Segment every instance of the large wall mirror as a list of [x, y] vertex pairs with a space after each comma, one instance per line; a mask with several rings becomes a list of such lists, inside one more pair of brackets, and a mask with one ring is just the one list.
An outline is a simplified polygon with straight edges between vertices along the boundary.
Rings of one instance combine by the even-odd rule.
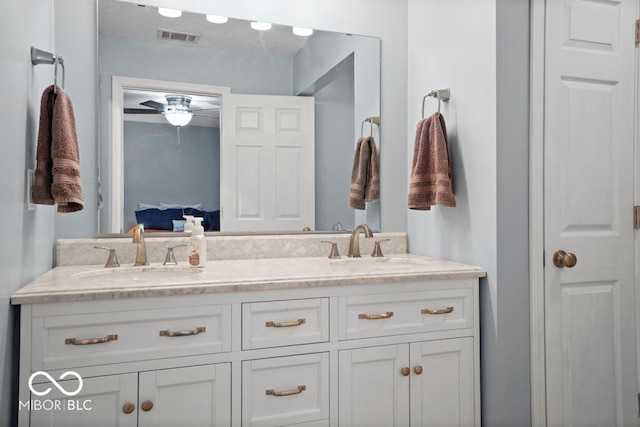
[[367, 202], [364, 211], [351, 208], [348, 203], [356, 140], [362, 135], [374, 137], [380, 157], [380, 42], [377, 38], [314, 30], [311, 34], [274, 24], [267, 30], [255, 30], [249, 21], [229, 18], [225, 23], [215, 23], [215, 17], [185, 12], [174, 18], [159, 15], [159, 8], [114, 0], [98, 0], [98, 47], [100, 94], [100, 178], [104, 201], [99, 214], [101, 233], [125, 233], [139, 221], [162, 232], [179, 231], [181, 214], [203, 215], [208, 232], [257, 232], [338, 231], [352, 229], [355, 224], [366, 222], [374, 229], [380, 229], [380, 201]]

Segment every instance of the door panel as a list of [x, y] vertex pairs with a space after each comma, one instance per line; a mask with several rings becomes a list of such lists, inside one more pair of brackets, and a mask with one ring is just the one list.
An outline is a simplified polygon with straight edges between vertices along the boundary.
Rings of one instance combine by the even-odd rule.
[[[634, 66], [635, 50], [633, 34], [637, 0], [557, 0], [546, 1], [544, 175], [545, 207], [545, 301], [547, 422], [549, 426], [568, 426], [637, 425], [633, 241], [632, 216], [633, 196]], [[553, 260], [554, 253], [559, 250], [574, 253], [578, 259], [575, 267], [555, 267]]]
[[[469, 427], [474, 425], [474, 384], [473, 337], [410, 344], [411, 378], [411, 409], [410, 418], [412, 427], [430, 426], [445, 427]], [[420, 375], [416, 371], [416, 367], [422, 368]]]
[[388, 427], [409, 425], [409, 386], [410, 376], [403, 376], [401, 372], [403, 368], [409, 366], [409, 350], [408, 343], [394, 346], [388, 346], [339, 351], [339, 425], [344, 426], [383, 426]]
[[[37, 391], [43, 391], [50, 387], [52, 391], [45, 396], [40, 397], [32, 395], [33, 400], [38, 399], [44, 401], [60, 401], [62, 410], [32, 410], [30, 427], [85, 427], [89, 426], [122, 427], [136, 427], [138, 414], [137, 395], [137, 387], [138, 373], [116, 375], [83, 379], [83, 388], [77, 396], [67, 397], [55, 387], [48, 384], [41, 384], [34, 386]], [[72, 391], [78, 388], [78, 381], [58, 381], [65, 390]], [[133, 404], [133, 412], [126, 414], [122, 409], [127, 402]]]
[[[139, 401], [139, 427], [167, 427], [184, 426], [195, 427], [226, 426], [231, 424], [231, 367], [229, 362], [220, 364], [199, 366], [144, 372], [140, 372]], [[146, 401], [152, 402], [153, 406], [149, 411], [142, 410], [141, 405]]]
[[313, 97], [304, 97], [227, 94], [223, 96], [223, 108], [221, 134], [221, 202], [222, 208], [221, 231], [284, 231], [301, 230], [305, 227], [315, 229], [315, 152], [314, 101]]

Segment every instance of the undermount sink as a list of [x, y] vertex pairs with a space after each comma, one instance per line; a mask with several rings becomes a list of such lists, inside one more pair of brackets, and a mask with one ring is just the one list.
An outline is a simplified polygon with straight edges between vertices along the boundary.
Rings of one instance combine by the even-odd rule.
[[423, 269], [427, 264], [424, 260], [411, 258], [393, 257], [363, 257], [359, 258], [345, 258], [330, 260], [329, 264], [337, 268], [353, 269], [355, 271], [404, 271], [416, 269]]
[[143, 267], [129, 267], [107, 268], [100, 270], [95, 270], [79, 272], [72, 275], [73, 279], [88, 279], [93, 278], [101, 280], [106, 280], [112, 282], [158, 281], [181, 278], [187, 278], [202, 273], [203, 270], [189, 267], [169, 266], [145, 266]]

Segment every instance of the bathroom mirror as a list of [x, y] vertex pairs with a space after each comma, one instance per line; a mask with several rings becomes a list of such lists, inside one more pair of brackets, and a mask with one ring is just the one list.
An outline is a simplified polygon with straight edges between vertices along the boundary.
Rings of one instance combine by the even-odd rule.
[[[380, 202], [367, 203], [366, 211], [353, 210], [347, 205], [355, 143], [361, 133], [373, 135], [379, 148], [380, 141], [378, 125], [363, 122], [367, 117], [380, 117], [380, 42], [377, 38], [313, 30], [310, 36], [294, 35], [291, 27], [274, 24], [267, 31], [256, 31], [247, 21], [229, 18], [223, 25], [209, 22], [204, 15], [184, 12], [177, 19], [160, 16], [157, 8], [113, 0], [98, 0], [98, 47], [100, 94], [100, 178], [104, 203], [99, 213], [100, 233], [126, 233], [137, 211], [143, 208], [163, 210], [200, 205], [203, 212], [225, 215], [225, 207], [220, 204], [220, 188], [226, 188], [219, 169], [232, 167], [228, 163], [220, 165], [220, 118], [225, 116], [225, 104], [218, 95], [223, 93], [263, 96], [313, 97], [313, 122], [306, 127], [315, 129], [312, 170], [313, 222], [307, 226], [313, 231], [349, 230], [359, 223], [366, 222], [375, 230], [380, 230]], [[207, 125], [196, 115], [188, 125], [176, 126], [169, 123], [164, 110], [171, 104], [184, 106], [184, 96], [191, 98], [188, 110], [207, 110], [200, 113], [215, 116]], [[297, 224], [288, 228], [235, 229], [231, 226], [221, 227], [221, 232], [303, 231]], [[137, 184], [139, 193], [128, 198], [123, 184], [127, 180]], [[247, 197], [245, 192], [238, 204], [259, 207], [259, 202]], [[195, 135], [206, 135], [211, 143], [197, 142]], [[150, 170], [162, 174], [153, 179]], [[285, 177], [279, 181], [290, 184], [292, 180]], [[132, 112], [145, 109], [153, 110], [157, 112]], [[193, 151], [201, 145], [203, 152]]]

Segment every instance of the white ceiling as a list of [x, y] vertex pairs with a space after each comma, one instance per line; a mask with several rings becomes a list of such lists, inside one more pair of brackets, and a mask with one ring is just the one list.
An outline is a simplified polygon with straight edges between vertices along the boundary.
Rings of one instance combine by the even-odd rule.
[[[280, 56], [293, 56], [313, 36], [307, 37], [296, 36], [292, 32], [292, 28], [287, 26], [275, 25], [268, 31], [258, 31], [251, 29], [249, 21], [234, 19], [230, 19], [226, 24], [215, 24], [208, 22], [202, 14], [184, 12], [180, 18], [168, 18], [160, 15], [156, 7], [148, 6], [141, 6], [131, 3], [114, 0], [99, 0], [99, 34], [125, 36], [157, 40], [158, 29], [196, 34], [201, 37], [196, 45], [263, 53]], [[177, 41], [158, 40], [165, 43], [186, 43]]]

